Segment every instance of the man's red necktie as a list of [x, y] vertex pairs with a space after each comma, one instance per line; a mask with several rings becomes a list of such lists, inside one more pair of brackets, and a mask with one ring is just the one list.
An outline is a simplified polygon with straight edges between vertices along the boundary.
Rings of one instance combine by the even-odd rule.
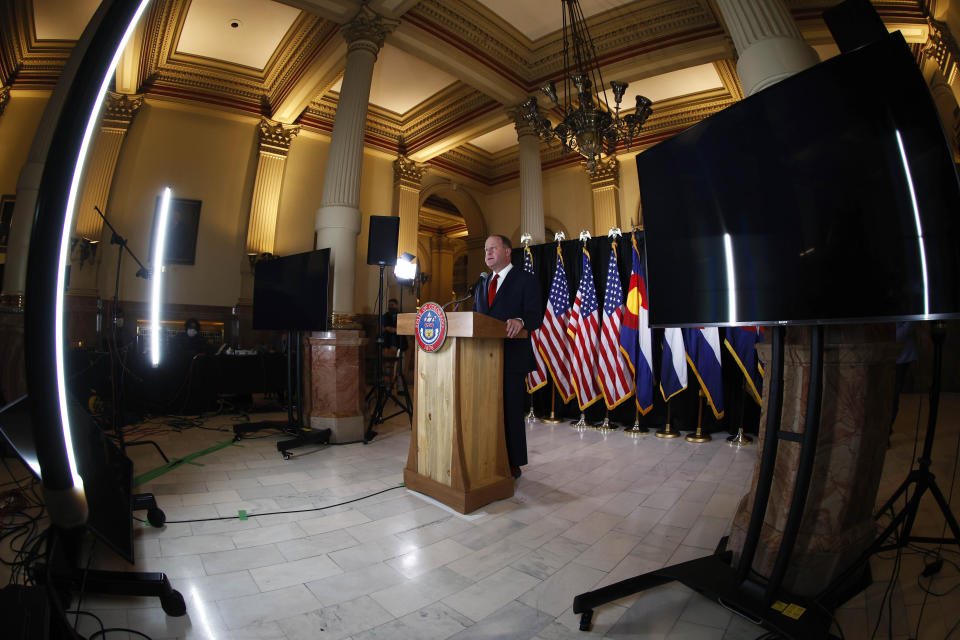
[[494, 274], [494, 276], [491, 280], [488, 290], [488, 308], [492, 306], [497, 290], [497, 281], [500, 274]]

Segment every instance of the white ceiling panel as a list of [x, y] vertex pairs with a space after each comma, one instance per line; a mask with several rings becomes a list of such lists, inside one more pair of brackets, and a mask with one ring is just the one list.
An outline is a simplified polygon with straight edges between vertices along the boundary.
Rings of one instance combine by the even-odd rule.
[[37, 40], [78, 40], [83, 30], [89, 22], [100, 3], [100, 0], [72, 0], [68, 3], [61, 0], [33, 0], [34, 20]]
[[300, 13], [299, 9], [267, 0], [192, 0], [177, 47], [178, 52], [229, 62], [257, 69], [263, 69], [280, 42]]
[[[636, 81], [630, 82], [625, 94], [621, 105], [621, 109], [632, 109], [635, 105], [635, 96], [639, 94], [644, 95], [655, 103], [664, 100], [677, 97], [690, 95], [708, 90], [722, 88], [723, 84], [713, 64], [704, 64]], [[614, 104], [613, 93], [608, 90], [605, 95], [611, 106]], [[607, 78], [603, 79], [608, 82]]]
[[469, 141], [470, 144], [480, 148], [492, 154], [518, 144], [516, 128], [513, 124], [508, 124], [498, 129], [473, 139]]
[[[418, 105], [442, 89], [454, 83], [457, 79], [426, 62], [412, 56], [389, 44], [385, 44], [378, 55], [371, 84], [370, 103], [401, 115]], [[340, 92], [342, 79], [333, 86], [332, 90]]]
[[[498, 15], [532, 41], [554, 32], [561, 30], [563, 22], [562, 5], [561, 0], [479, 0], [479, 2]], [[588, 18], [593, 15], [630, 3], [635, 0], [581, 0], [580, 4], [584, 14]]]

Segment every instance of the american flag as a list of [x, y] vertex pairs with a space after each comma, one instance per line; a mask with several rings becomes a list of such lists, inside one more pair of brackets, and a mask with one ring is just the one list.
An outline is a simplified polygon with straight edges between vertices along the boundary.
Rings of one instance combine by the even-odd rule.
[[[541, 328], [531, 333], [530, 337], [531, 345], [535, 358], [536, 364], [536, 369], [528, 374], [526, 378], [526, 384], [528, 393], [532, 393], [545, 385], [547, 381], [547, 377], [546, 366], [541, 355], [539, 348], [539, 334]], [[524, 247], [524, 261], [523, 266], [524, 270], [532, 275], [535, 275], [533, 267], [532, 254], [529, 247]]]
[[582, 253], [582, 275], [575, 299], [567, 332], [570, 339], [571, 366], [573, 382], [577, 393], [579, 407], [582, 411], [598, 400], [601, 394], [597, 380], [598, 305], [589, 254], [584, 246]]
[[598, 364], [598, 380], [603, 391], [605, 403], [608, 409], [614, 408], [632, 396], [634, 392], [633, 376], [629, 370], [619, 346], [624, 304], [617, 260], [616, 243], [613, 242], [611, 251], [605, 289], [602, 324], [599, 341]]
[[544, 318], [541, 327], [537, 331], [539, 343], [538, 347], [552, 375], [556, 388], [565, 402], [569, 402], [574, 393], [570, 377], [570, 367], [567, 346], [567, 330], [570, 313], [569, 292], [559, 242], [557, 248], [557, 263], [549, 294]]

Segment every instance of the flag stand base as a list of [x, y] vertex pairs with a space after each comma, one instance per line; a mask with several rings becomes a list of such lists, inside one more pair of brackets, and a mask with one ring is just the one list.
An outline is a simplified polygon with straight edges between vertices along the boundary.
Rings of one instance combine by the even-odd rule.
[[526, 422], [527, 421], [534, 421], [538, 420], [537, 416], [535, 415], [533, 406], [531, 405], [530, 409], [528, 413], [525, 417]]
[[672, 430], [670, 423], [667, 423], [664, 428], [656, 431], [655, 434], [656, 437], [661, 438], [668, 439], [680, 437], [682, 434], [679, 432]]
[[579, 420], [571, 423], [571, 426], [579, 430], [583, 430], [589, 428], [590, 426], [585, 419], [585, 414], [581, 412]]
[[726, 440], [729, 446], [740, 448], [746, 446], [750, 446], [754, 444], [753, 439], [749, 436], [745, 435], [742, 427], [739, 427], [736, 435], [728, 437]]
[[624, 430], [625, 434], [632, 437], [637, 437], [646, 436], [650, 434], [650, 430], [648, 428], [640, 426], [639, 420], [636, 420], [632, 427]]
[[610, 423], [608, 415], [603, 421], [595, 426], [598, 431], [605, 432], [613, 431], [617, 430], [617, 426]]

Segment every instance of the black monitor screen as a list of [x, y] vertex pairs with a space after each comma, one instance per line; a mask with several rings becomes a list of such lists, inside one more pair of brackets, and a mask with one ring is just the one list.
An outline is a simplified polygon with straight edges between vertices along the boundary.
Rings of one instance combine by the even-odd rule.
[[257, 263], [255, 270], [253, 314], [253, 329], [274, 330], [326, 330], [328, 326], [328, 294], [330, 249], [328, 248]]
[[750, 97], [641, 154], [637, 160], [646, 242], [651, 323], [657, 326], [701, 326], [735, 324], [801, 324], [959, 317], [960, 313], [960, 193], [955, 166], [927, 86], [903, 38], [897, 32], [877, 42], [823, 62]]
[[[132, 564], [134, 559], [132, 507], [133, 465], [113, 441], [108, 438], [85, 410], [76, 401], [70, 400], [68, 406], [78, 472], [82, 478], [89, 511], [86, 527], [110, 548]], [[0, 435], [39, 479], [41, 472], [37, 457], [31, 414], [32, 397], [24, 396], [0, 409]]]

